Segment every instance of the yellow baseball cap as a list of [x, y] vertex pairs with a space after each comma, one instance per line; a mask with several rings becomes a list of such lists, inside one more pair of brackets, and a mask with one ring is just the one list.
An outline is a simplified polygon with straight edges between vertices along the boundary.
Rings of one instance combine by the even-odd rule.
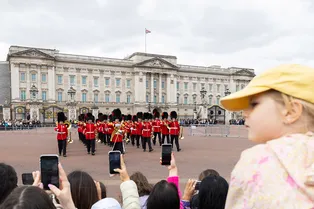
[[272, 89], [303, 100], [314, 104], [314, 68], [309, 67], [297, 64], [291, 64], [287, 65], [282, 65], [268, 70], [257, 76], [253, 78], [247, 86], [243, 89], [237, 92], [231, 94], [221, 99], [221, 105], [226, 109], [230, 111], [238, 111], [246, 109], [249, 107], [250, 99], [252, 96]]

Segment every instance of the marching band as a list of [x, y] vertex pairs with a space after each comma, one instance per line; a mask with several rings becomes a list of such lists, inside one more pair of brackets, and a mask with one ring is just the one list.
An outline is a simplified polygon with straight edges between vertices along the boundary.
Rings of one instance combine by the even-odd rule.
[[[126, 151], [126, 146], [130, 141], [132, 146], [136, 145], [137, 149], [141, 147], [145, 153], [148, 144], [148, 151], [151, 152], [154, 150], [151, 144], [156, 145], [157, 139], [160, 146], [165, 143], [174, 145], [175, 143], [178, 152], [181, 151], [179, 143], [179, 139], [183, 139], [183, 129], [177, 120], [177, 114], [174, 110], [170, 114], [171, 120], [168, 120], [168, 112], [163, 112], [160, 120], [160, 113], [155, 109], [153, 110], [153, 114], [149, 113], [138, 112], [136, 115], [123, 115], [119, 109], [114, 109], [110, 115], [99, 113], [96, 122], [94, 116], [90, 113], [79, 115], [77, 126], [78, 135], [79, 139], [87, 149], [87, 154], [96, 155], [96, 142], [109, 146], [113, 150], [118, 150], [124, 155]], [[70, 132], [68, 126], [66, 124], [66, 118], [63, 112], [58, 112], [58, 122], [55, 131], [57, 131], [59, 153], [60, 157], [63, 150], [63, 156], [66, 157], [66, 147], [69, 142]]]

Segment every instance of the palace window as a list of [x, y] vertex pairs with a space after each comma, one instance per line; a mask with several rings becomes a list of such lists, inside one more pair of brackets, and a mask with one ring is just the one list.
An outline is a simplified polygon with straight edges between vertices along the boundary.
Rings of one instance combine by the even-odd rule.
[[188, 97], [186, 96], [184, 96], [184, 104], [187, 105], [188, 103]]
[[58, 102], [62, 102], [62, 92], [58, 92]]
[[196, 103], [196, 96], [193, 96], [193, 104]]
[[154, 89], [158, 88], [157, 87], [157, 81], [155, 80], [153, 81]]
[[110, 78], [105, 78], [105, 87], [109, 87], [110, 85]]
[[105, 95], [105, 102], [108, 103], [110, 102], [110, 95], [111, 94], [107, 93]]
[[75, 75], [70, 75], [70, 85], [73, 86], [75, 85]]
[[146, 82], [146, 88], [149, 88], [149, 83], [147, 79]]
[[179, 86], [179, 82], [177, 82], [177, 90], [179, 90], [180, 84]]
[[87, 76], [82, 76], [82, 85], [86, 85], [87, 83]]
[[150, 102], [149, 101], [149, 95], [146, 95], [146, 103]]
[[20, 81], [25, 81], [25, 72], [21, 72], [20, 75]]
[[126, 88], [131, 88], [131, 80], [127, 79], [129, 80], [126, 80]]
[[98, 93], [94, 93], [94, 102], [97, 103], [98, 103]]
[[219, 105], [220, 105], [220, 96], [217, 96], [217, 99], [216, 104]]
[[98, 77], [94, 77], [94, 87], [98, 87]]
[[117, 93], [116, 96], [116, 103], [120, 103], [120, 93]]
[[31, 75], [31, 81], [34, 82], [36, 81], [36, 75], [37, 74], [33, 73]]
[[58, 84], [62, 84], [62, 75], [59, 75], [57, 76]]
[[161, 100], [163, 101], [161, 101], [164, 105], [165, 101], [165, 96], [163, 94]]
[[120, 78], [116, 78], [116, 87], [120, 87], [121, 79]]
[[127, 104], [130, 104], [131, 102], [131, 95], [127, 95]]
[[47, 74], [40, 74], [42, 75], [41, 77], [42, 79], [40, 80], [44, 83], [48, 82], [47, 81]]
[[165, 87], [165, 82], [163, 80], [161, 84], [162, 85], [162, 89], [166, 88]]
[[26, 99], [26, 91], [25, 90], [21, 90], [20, 93], [20, 99], [21, 101], [25, 101]]
[[86, 102], [87, 96], [87, 94], [86, 93], [82, 93], [82, 102]]
[[157, 103], [157, 97], [158, 96], [154, 95], [154, 103]]
[[46, 91], [42, 91], [42, 100], [45, 101], [46, 101]]
[[196, 89], [196, 83], [193, 83], [193, 90], [195, 93]]
[[187, 90], [188, 90], [188, 83], [186, 81], [184, 84], [184, 89]]

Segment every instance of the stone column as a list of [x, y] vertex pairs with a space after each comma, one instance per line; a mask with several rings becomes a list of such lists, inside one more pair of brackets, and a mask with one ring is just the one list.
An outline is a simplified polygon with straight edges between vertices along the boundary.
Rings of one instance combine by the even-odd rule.
[[154, 77], [152, 72], [151, 74], [151, 90], [150, 88], [151, 92], [150, 90], [151, 95], [151, 99], [150, 100], [153, 105], [154, 101]]
[[171, 82], [170, 75], [168, 74], [166, 74], [166, 86], [167, 90], [166, 88], [167, 96], [166, 94], [167, 98], [167, 102], [168, 104], [171, 103], [171, 92], [175, 90], [173, 89], [171, 89]]
[[159, 74], [159, 101], [161, 104], [162, 100], [162, 74]]

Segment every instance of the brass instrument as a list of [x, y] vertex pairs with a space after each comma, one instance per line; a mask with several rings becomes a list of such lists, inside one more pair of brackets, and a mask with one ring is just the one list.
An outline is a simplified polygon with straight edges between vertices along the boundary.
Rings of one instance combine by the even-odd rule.
[[[123, 140], [126, 142], [127, 145], [130, 141], [130, 140], [131, 139], [127, 138], [127, 132], [125, 132]], [[125, 127], [127, 125], [124, 124], [124, 120], [121, 124], [121, 127]]]
[[184, 139], [183, 132], [183, 127], [181, 125], [180, 130], [179, 140], [180, 138], [181, 140]]
[[63, 123], [67, 126], [68, 132], [68, 138], [67, 143], [69, 144], [73, 143], [73, 140], [71, 136], [71, 131], [70, 130], [72, 125], [70, 121], [67, 120]]
[[120, 135], [122, 132], [120, 129], [121, 126], [114, 126], [114, 129], [111, 136], [110, 141], [112, 141], [114, 135], [118, 133], [118, 131]]

